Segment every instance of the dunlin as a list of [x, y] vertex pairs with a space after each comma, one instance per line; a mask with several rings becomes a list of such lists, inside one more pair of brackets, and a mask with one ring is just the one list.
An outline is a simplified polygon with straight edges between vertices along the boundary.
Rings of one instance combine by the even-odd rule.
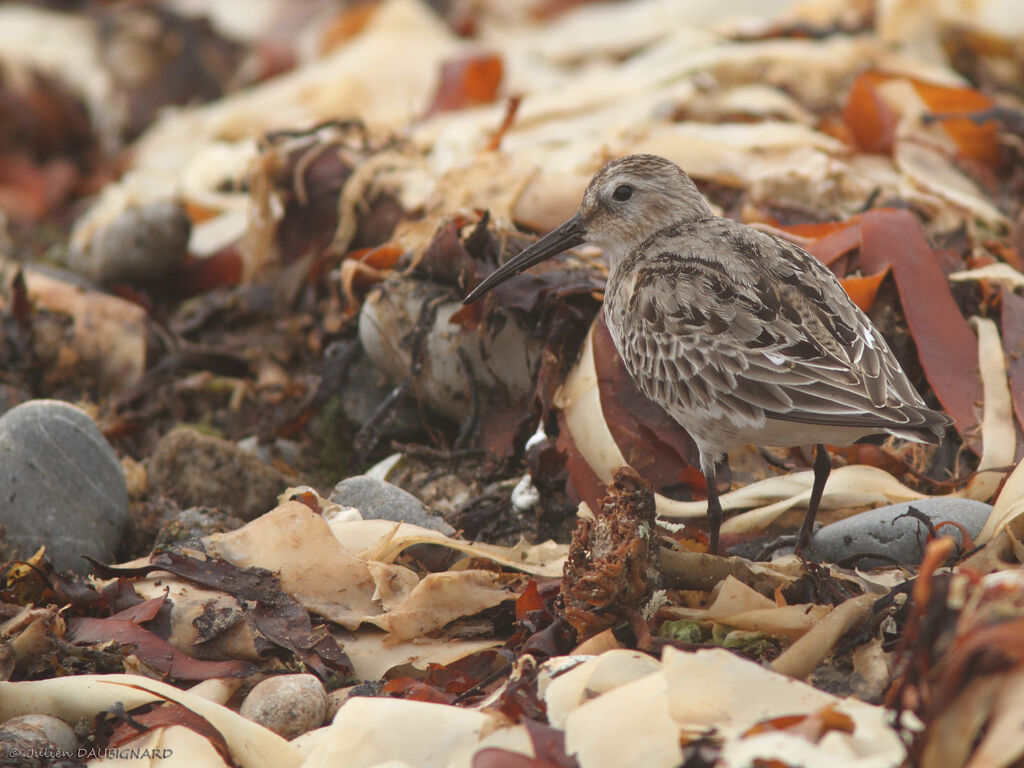
[[871, 434], [888, 434], [919, 442], [938, 442], [952, 419], [928, 408], [910, 383], [879, 331], [851, 300], [829, 268], [796, 245], [733, 220], [715, 215], [686, 173], [666, 158], [637, 154], [610, 162], [590, 181], [577, 214], [490, 274], [466, 298], [467, 304], [520, 271], [586, 241], [601, 247], [611, 267], [603, 310], [615, 345], [637, 386], [688, 431], [695, 440], [707, 486], [710, 551], [717, 554], [722, 512], [716, 485], [716, 467], [739, 442], [782, 447], [816, 444], [812, 492], [797, 542], [798, 551], [807, 546], [832, 461], [824, 445], [848, 445]]

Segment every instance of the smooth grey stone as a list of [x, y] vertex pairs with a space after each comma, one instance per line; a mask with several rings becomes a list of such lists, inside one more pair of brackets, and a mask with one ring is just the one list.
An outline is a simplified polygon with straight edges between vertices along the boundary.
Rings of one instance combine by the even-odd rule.
[[183, 204], [176, 200], [159, 200], [122, 211], [94, 235], [85, 251], [72, 250], [69, 256], [69, 267], [102, 284], [125, 283], [136, 285], [154, 285], [175, 274], [185, 260], [191, 231], [191, 223]]
[[44, 544], [50, 561], [59, 571], [69, 569], [82, 574], [92, 568], [82, 555], [88, 555], [100, 561], [111, 561], [128, 521], [129, 513], [126, 485], [118, 458], [89, 415], [67, 403], [55, 400], [32, 400], [17, 406], [0, 417], [0, 524], [4, 528], [6, 556], [28, 557]]
[[338, 482], [329, 496], [330, 501], [343, 505], [357, 508], [365, 519], [381, 519], [408, 523], [438, 531], [450, 536], [455, 533], [455, 529], [441, 518], [429, 512], [423, 503], [417, 498], [400, 488], [387, 482], [365, 475], [357, 475]]
[[[979, 534], [986, 522], [992, 509], [991, 505], [976, 501], [957, 498], [941, 497], [900, 503], [867, 511], [821, 528], [812, 537], [808, 554], [814, 560], [836, 562], [857, 554], [881, 555], [885, 558], [862, 557], [855, 565], [861, 569], [896, 563], [915, 566], [921, 562], [928, 533], [926, 524], [910, 516], [902, 517], [911, 508], [928, 517], [934, 525], [947, 521], [962, 524], [972, 538]], [[953, 536], [962, 545], [961, 531], [955, 526], [943, 526], [936, 534]]]

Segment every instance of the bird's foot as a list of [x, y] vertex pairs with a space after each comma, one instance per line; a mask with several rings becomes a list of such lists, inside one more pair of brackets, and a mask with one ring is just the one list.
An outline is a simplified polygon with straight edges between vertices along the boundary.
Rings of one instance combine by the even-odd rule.
[[790, 554], [795, 554], [809, 559], [809, 542], [801, 542], [801, 536], [797, 533], [791, 534], [781, 534], [763, 544], [754, 559], [758, 561], [768, 561], [777, 556], [782, 556]]

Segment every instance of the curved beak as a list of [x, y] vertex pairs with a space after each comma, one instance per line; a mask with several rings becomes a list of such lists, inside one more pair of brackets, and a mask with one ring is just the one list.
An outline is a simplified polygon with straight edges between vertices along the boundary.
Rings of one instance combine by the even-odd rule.
[[501, 283], [530, 267], [584, 242], [587, 237], [581, 214], [577, 214], [512, 258], [489, 275], [464, 299], [464, 304], [470, 304]]

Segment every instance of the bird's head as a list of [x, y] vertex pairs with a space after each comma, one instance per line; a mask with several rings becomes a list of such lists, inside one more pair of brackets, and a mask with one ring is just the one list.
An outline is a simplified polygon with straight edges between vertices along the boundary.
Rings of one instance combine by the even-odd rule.
[[584, 242], [592, 242], [603, 249], [613, 269], [617, 260], [655, 233], [670, 226], [707, 218], [713, 214], [691, 179], [674, 163], [660, 156], [642, 154], [624, 157], [608, 163], [592, 178], [584, 194], [580, 208], [574, 216], [511, 259], [486, 278], [466, 297], [465, 302], [470, 303], [497, 285], [527, 268]]
[[578, 214], [585, 232], [585, 240], [601, 247], [610, 260], [627, 253], [657, 232], [671, 226], [709, 217], [713, 214], [691, 179], [675, 164], [660, 156], [642, 154], [628, 156], [608, 163], [593, 177], [584, 194]]

